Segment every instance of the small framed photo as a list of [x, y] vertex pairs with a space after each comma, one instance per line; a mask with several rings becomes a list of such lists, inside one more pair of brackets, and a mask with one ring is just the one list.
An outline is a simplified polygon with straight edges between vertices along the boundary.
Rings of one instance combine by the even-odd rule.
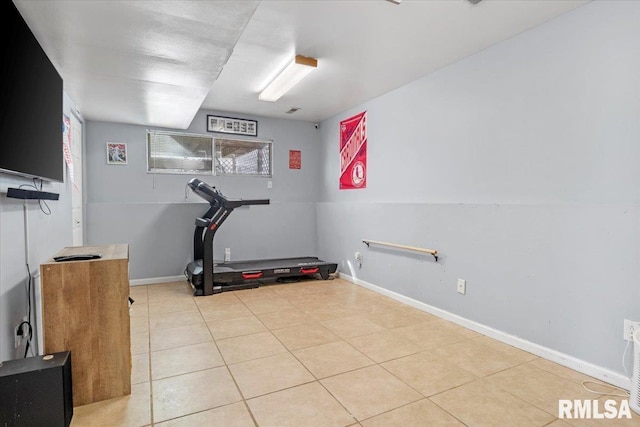
[[127, 143], [120, 143], [106, 142], [107, 164], [118, 164], [122, 165], [127, 164]]
[[251, 120], [228, 117], [209, 115], [207, 115], [207, 131], [214, 132], [252, 136], [257, 136], [258, 132], [257, 128], [258, 124], [256, 120]]

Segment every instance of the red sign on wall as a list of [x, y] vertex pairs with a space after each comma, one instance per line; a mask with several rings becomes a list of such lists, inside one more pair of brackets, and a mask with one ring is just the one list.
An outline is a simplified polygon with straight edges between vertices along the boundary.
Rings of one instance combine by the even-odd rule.
[[367, 147], [367, 134], [366, 111], [340, 122], [340, 189], [353, 189], [366, 188]]
[[289, 150], [289, 169], [301, 169], [301, 151], [297, 150]]

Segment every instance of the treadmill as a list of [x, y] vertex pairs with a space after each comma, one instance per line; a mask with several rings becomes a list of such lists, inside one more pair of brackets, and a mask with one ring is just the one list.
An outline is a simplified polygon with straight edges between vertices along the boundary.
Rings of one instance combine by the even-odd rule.
[[269, 199], [261, 199], [247, 200], [226, 198], [220, 191], [197, 178], [192, 178], [188, 184], [192, 191], [209, 202], [210, 207], [203, 217], [196, 218], [193, 244], [194, 250], [194, 259], [185, 270], [185, 274], [193, 287], [195, 296], [209, 295], [222, 292], [259, 287], [263, 283], [306, 278], [318, 276], [324, 281], [337, 271], [337, 263], [324, 262], [316, 257], [309, 257], [270, 259], [229, 262], [214, 262], [213, 253], [213, 242], [216, 232], [235, 208], [250, 205], [263, 205], [271, 203]]

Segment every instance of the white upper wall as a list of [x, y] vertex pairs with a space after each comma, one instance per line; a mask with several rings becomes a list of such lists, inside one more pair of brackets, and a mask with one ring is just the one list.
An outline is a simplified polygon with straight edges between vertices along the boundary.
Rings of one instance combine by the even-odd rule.
[[[640, 169], [636, 166], [640, 155], [640, 86], [637, 82], [640, 68], [640, 25], [640, 4], [636, 2], [596, 1], [504, 42], [322, 123], [322, 138], [331, 144], [327, 153], [323, 201], [394, 201], [444, 203], [526, 203], [553, 202], [594, 203], [637, 203], [640, 198]], [[363, 191], [341, 192], [337, 190], [338, 158], [338, 121], [363, 110], [368, 110], [369, 189]]]

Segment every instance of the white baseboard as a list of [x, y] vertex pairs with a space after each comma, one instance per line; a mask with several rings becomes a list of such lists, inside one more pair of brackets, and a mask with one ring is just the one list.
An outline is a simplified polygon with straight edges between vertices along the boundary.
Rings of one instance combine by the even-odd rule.
[[180, 275], [176, 276], [172, 276], [141, 279], [134, 279], [129, 281], [130, 286], [136, 286], [154, 284], [166, 283], [171, 282], [182, 281], [186, 280], [185, 275]]
[[340, 272], [338, 276], [350, 282], [391, 298], [395, 300], [477, 332], [538, 356], [618, 387], [630, 390], [631, 386], [630, 379], [621, 374], [554, 350], [479, 323], [397, 293]]

